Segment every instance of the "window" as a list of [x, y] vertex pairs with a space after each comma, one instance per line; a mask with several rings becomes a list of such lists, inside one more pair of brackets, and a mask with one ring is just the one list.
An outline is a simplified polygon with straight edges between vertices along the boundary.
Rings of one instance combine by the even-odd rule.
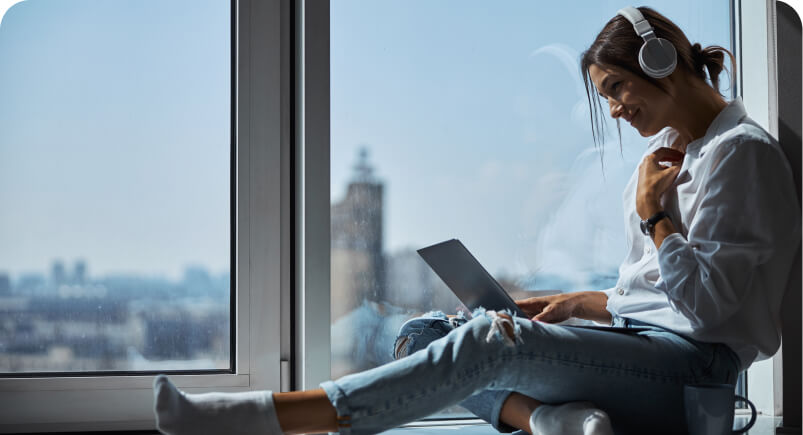
[[13, 373], [194, 370], [231, 370], [232, 213], [230, 208], [232, 179], [230, 5], [224, 1], [164, 3], [81, 1], [53, 2], [30, 0], [11, 7], [0, 26], [0, 91], [4, 102], [0, 111], [0, 193], [4, 209], [0, 214], [0, 309], [4, 321], [0, 330], [0, 373]]
[[[460, 239], [516, 299], [534, 295], [533, 290], [579, 291], [614, 287], [625, 251], [621, 194], [645, 150], [646, 140], [624, 122], [620, 154], [615, 124], [609, 120], [602, 160], [592, 141], [586, 96], [579, 69], [579, 57], [615, 11], [610, 5], [523, 2], [496, 4], [485, 2], [331, 1], [331, 98], [331, 374], [333, 378], [388, 362], [397, 330], [406, 319], [433, 309], [454, 313], [460, 304], [414, 250], [454, 237]], [[694, 42], [731, 48], [730, 2], [653, 1], [647, 4], [674, 20]], [[731, 82], [723, 73], [721, 92], [732, 99]]]
[[[151, 385], [155, 373], [170, 372], [177, 385], [192, 392], [281, 389], [281, 359], [289, 359], [289, 310], [289, 202], [290, 182], [287, 157], [289, 148], [288, 91], [281, 84], [289, 80], [288, 45], [281, 45], [292, 23], [286, 3], [214, 0], [176, 3], [30, 0], [12, 5], [0, 24], [0, 92], [3, 96], [0, 138], [0, 200], [0, 256], [2, 329], [22, 321], [24, 331], [55, 332], [55, 339], [32, 341], [48, 352], [35, 367], [29, 359], [9, 370], [8, 333], [0, 335], [0, 397], [0, 432], [31, 432], [148, 429], [154, 428]], [[20, 302], [19, 292], [32, 288], [31, 299], [48, 293], [50, 312], [62, 313], [63, 323], [46, 322], [29, 308], [45, 302]], [[47, 57], [43, 54], [48, 45], [60, 48]], [[106, 302], [123, 294], [129, 299]], [[7, 317], [9, 309], [24, 313]], [[16, 252], [6, 250], [13, 241]]]

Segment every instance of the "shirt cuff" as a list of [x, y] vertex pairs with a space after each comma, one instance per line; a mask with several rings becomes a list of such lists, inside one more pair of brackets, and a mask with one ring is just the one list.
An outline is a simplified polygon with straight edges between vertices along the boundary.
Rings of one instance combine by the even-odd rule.
[[594, 324], [604, 326], [613, 326], [613, 319], [615, 316], [614, 312], [611, 307], [611, 302], [613, 297], [616, 293], [617, 287], [612, 288], [603, 290], [601, 291], [606, 294], [607, 298], [607, 302], [606, 309], [611, 315], [612, 321], [607, 323], [601, 322], [593, 321]]
[[617, 288], [617, 287], [606, 289], [601, 291], [606, 294], [608, 298], [609, 302], [611, 298], [616, 292]]

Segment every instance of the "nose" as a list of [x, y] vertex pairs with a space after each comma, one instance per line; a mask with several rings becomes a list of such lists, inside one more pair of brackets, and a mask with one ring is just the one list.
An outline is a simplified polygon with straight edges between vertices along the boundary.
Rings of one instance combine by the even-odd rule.
[[616, 118], [621, 117], [624, 112], [624, 108], [622, 104], [609, 96], [608, 101], [610, 109], [611, 117], [615, 119]]

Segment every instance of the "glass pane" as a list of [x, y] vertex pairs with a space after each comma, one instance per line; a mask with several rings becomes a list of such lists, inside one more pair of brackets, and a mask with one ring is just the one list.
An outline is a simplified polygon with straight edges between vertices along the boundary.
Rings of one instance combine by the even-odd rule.
[[230, 211], [231, 99], [230, 1], [220, 0], [181, 0], [166, 2], [84, 0], [30, 0], [12, 5], [0, 23], [0, 189], [0, 373], [230, 369], [231, 215]]
[[[570, 1], [566, 2], [408, 1], [331, 0], [332, 377], [337, 377], [390, 361], [393, 341], [402, 321], [433, 309], [453, 313], [460, 303], [418, 256], [415, 249], [458, 237], [515, 299], [547, 290], [600, 290], [614, 286], [625, 250], [621, 194], [646, 146], [646, 140], [623, 123], [621, 153], [614, 123], [609, 119], [603, 157], [594, 147], [585, 92], [579, 69], [579, 56], [618, 9], [609, 2]], [[706, 2], [665, 0], [646, 3], [676, 22], [693, 42], [730, 48], [729, 1]], [[729, 95], [730, 81], [722, 75], [724, 94]]]

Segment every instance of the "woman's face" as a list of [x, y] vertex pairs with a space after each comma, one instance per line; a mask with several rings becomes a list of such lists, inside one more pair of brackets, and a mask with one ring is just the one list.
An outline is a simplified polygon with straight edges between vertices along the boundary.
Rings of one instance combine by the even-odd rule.
[[589, 68], [589, 75], [601, 96], [608, 99], [610, 113], [613, 118], [622, 118], [627, 121], [644, 137], [653, 135], [669, 124], [669, 116], [671, 112], [671, 98], [659, 88], [646, 80], [624, 69], [614, 66], [592, 64]]

